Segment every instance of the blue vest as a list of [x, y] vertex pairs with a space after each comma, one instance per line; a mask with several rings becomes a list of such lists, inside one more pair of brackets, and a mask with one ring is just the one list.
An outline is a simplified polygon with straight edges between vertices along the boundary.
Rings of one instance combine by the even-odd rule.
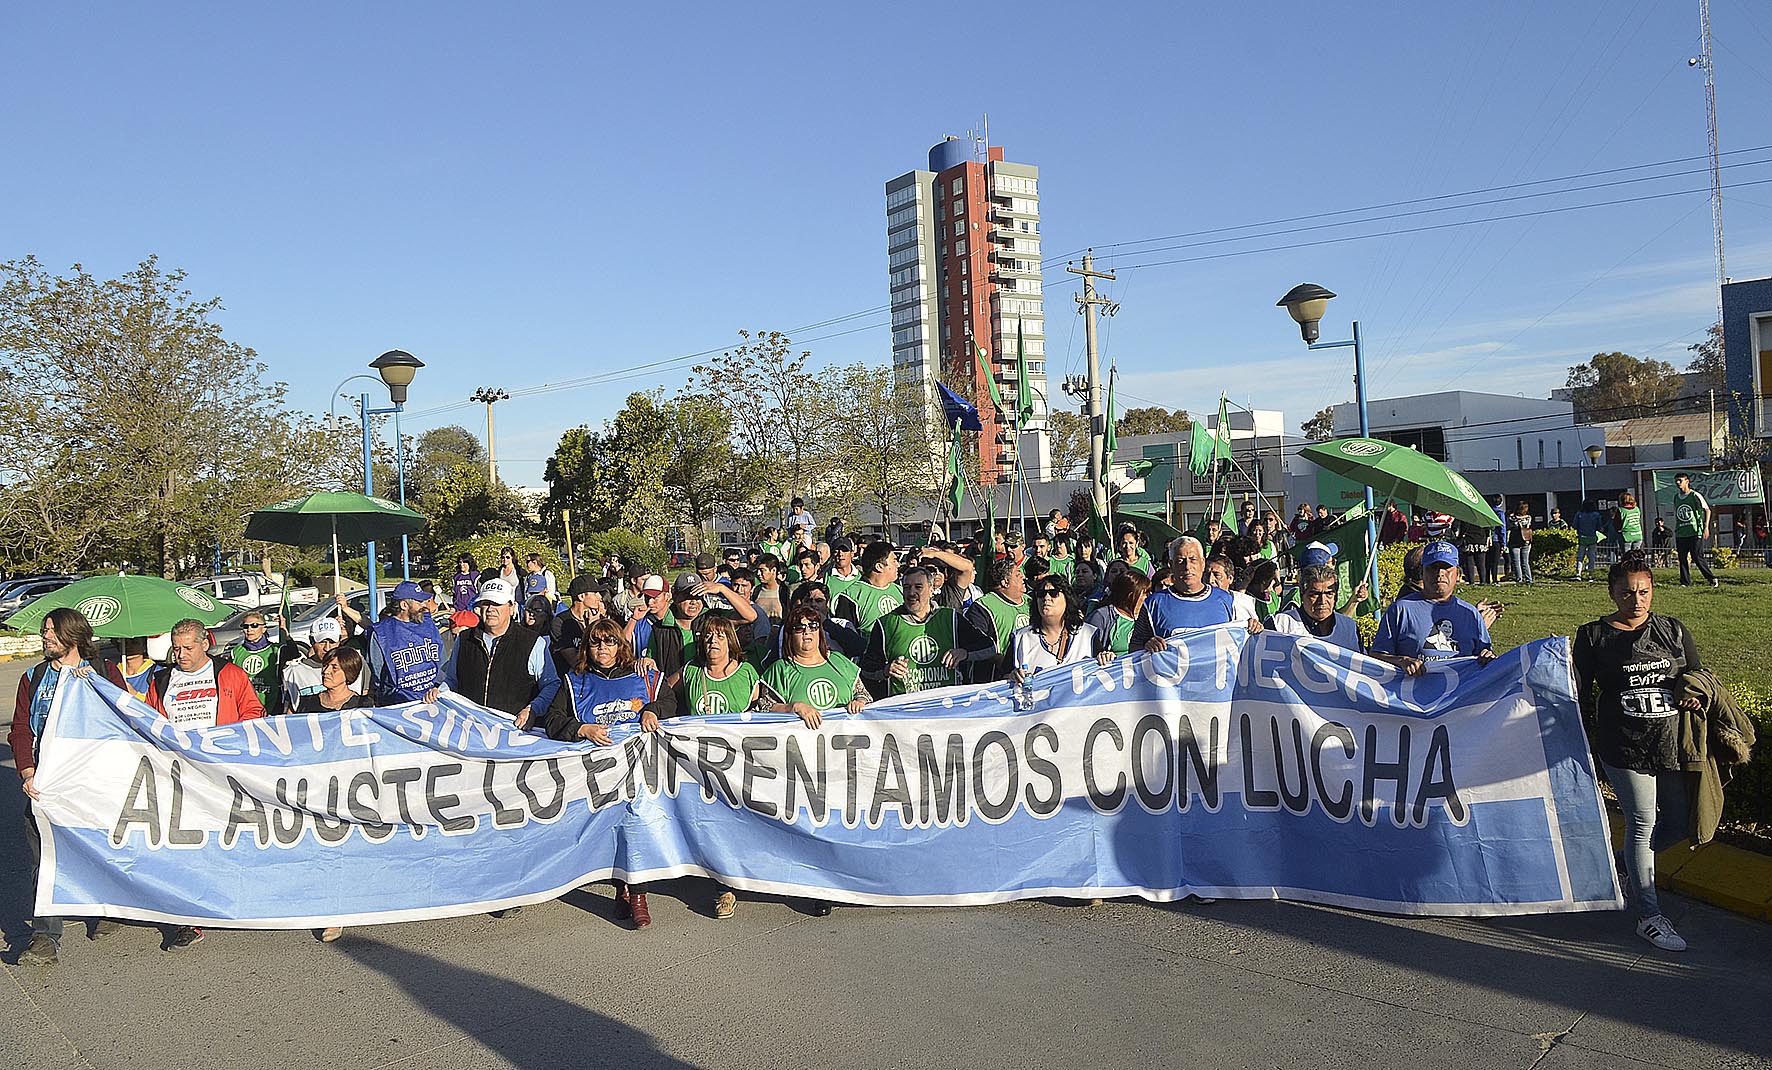
[[417, 701], [429, 690], [439, 685], [442, 665], [442, 646], [440, 633], [430, 618], [426, 616], [416, 622], [406, 622], [392, 616], [376, 622], [372, 630], [382, 658], [381, 674], [376, 683], [381, 698], [394, 702]]
[[646, 680], [636, 673], [610, 678], [593, 673], [574, 673], [567, 674], [566, 681], [570, 689], [575, 716], [582, 723], [612, 725], [634, 720], [649, 697]]

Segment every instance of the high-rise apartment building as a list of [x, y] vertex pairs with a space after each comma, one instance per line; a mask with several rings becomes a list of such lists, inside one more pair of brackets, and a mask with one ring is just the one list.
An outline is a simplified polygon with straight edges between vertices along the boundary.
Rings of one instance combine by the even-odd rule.
[[[985, 431], [979, 435], [981, 479], [985, 482], [1007, 481], [1015, 459], [1013, 420], [1017, 387], [1016, 353], [1018, 324], [1024, 341], [1034, 413], [1027, 430], [1044, 430], [1048, 409], [1039, 224], [1038, 168], [1004, 160], [1002, 148], [951, 137], [930, 149], [927, 170], [912, 170], [885, 185], [894, 369], [901, 380], [919, 385], [933, 411], [939, 415], [938, 380], [978, 402]], [[993, 375], [1009, 412], [998, 415], [989, 403], [986, 378]]]

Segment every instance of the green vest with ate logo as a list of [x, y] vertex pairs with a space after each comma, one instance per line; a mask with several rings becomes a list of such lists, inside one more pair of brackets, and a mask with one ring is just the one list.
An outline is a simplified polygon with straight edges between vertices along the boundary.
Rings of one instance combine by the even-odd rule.
[[821, 711], [843, 708], [854, 697], [859, 676], [859, 667], [845, 656], [833, 651], [825, 663], [815, 666], [806, 666], [795, 663], [790, 657], [773, 662], [763, 679], [786, 703], [803, 702]]
[[897, 695], [958, 683], [955, 670], [943, 667], [942, 656], [956, 646], [957, 615], [949, 608], [936, 608], [925, 621], [919, 622], [900, 612], [889, 613], [880, 620], [884, 643], [884, 652], [888, 662], [901, 657], [909, 662], [906, 678], [889, 677], [889, 694]]
[[740, 712], [750, 708], [752, 697], [760, 678], [756, 668], [747, 662], [739, 662], [725, 679], [713, 679], [704, 667], [692, 663], [684, 667], [684, 681], [688, 708], [682, 712], [688, 714], [710, 716], [733, 712]]

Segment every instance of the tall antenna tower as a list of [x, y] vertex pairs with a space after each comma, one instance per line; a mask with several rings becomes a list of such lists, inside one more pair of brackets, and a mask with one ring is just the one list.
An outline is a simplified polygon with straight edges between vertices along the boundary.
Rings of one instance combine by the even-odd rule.
[[1718, 288], [1718, 322], [1722, 319], [1721, 288], [1726, 279], [1718, 131], [1709, 0], [1699, 0], [1701, 27], [1701, 56], [1690, 59], [1688, 64], [1702, 67], [1704, 72], [1710, 171], [1711, 208]]

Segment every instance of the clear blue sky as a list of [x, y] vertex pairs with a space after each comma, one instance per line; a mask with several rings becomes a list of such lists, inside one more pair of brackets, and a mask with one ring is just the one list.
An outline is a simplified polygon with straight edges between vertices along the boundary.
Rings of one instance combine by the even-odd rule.
[[[9, 101], [1, 116], [0, 253], [113, 276], [151, 253], [224, 302], [227, 333], [256, 349], [303, 409], [325, 411], [331, 385], [392, 346], [428, 362], [412, 393], [410, 430], [453, 421], [483, 432], [481, 409], [461, 403], [480, 384], [520, 390], [731, 344], [739, 328], [789, 329], [885, 305], [883, 185], [984, 115], [1011, 159], [1040, 165], [1045, 255], [1096, 246], [1123, 307], [1104, 333], [1128, 398], [1208, 411], [1221, 389], [1299, 422], [1320, 406], [1352, 396], [1346, 355], [1307, 355], [1275, 299], [1298, 280], [1336, 289], [1325, 338], [1362, 319], [1377, 397], [1450, 386], [1542, 395], [1594, 351], [1619, 349], [1680, 364], [1715, 313], [1709, 210], [1704, 196], [1680, 196], [1546, 216], [1162, 266], [1132, 265], [1707, 186], [1702, 174], [1258, 240], [1154, 251], [1223, 234], [1126, 247], [1114, 244], [1703, 154], [1706, 144], [1695, 3], [1619, 0], [1549, 5], [1258, 5], [1214, 10], [1204, 5], [709, 5], [593, 10], [583, 5], [11, 5], [0, 23]], [[1772, 9], [1748, 0], [1716, 0], [1722, 148], [1772, 145]], [[535, 484], [562, 428], [609, 417], [628, 390], [684, 382], [686, 363], [589, 388], [531, 394], [500, 406], [498, 446], [507, 481]], [[1732, 277], [1772, 275], [1772, 183], [1725, 196]], [[1082, 343], [1061, 262], [1046, 268], [1050, 371], [1081, 367]], [[801, 335], [868, 328], [810, 343], [819, 362], [889, 359], [889, 334], [881, 312]], [[1738, 154], [1725, 182], [1772, 180], [1770, 152]]]

